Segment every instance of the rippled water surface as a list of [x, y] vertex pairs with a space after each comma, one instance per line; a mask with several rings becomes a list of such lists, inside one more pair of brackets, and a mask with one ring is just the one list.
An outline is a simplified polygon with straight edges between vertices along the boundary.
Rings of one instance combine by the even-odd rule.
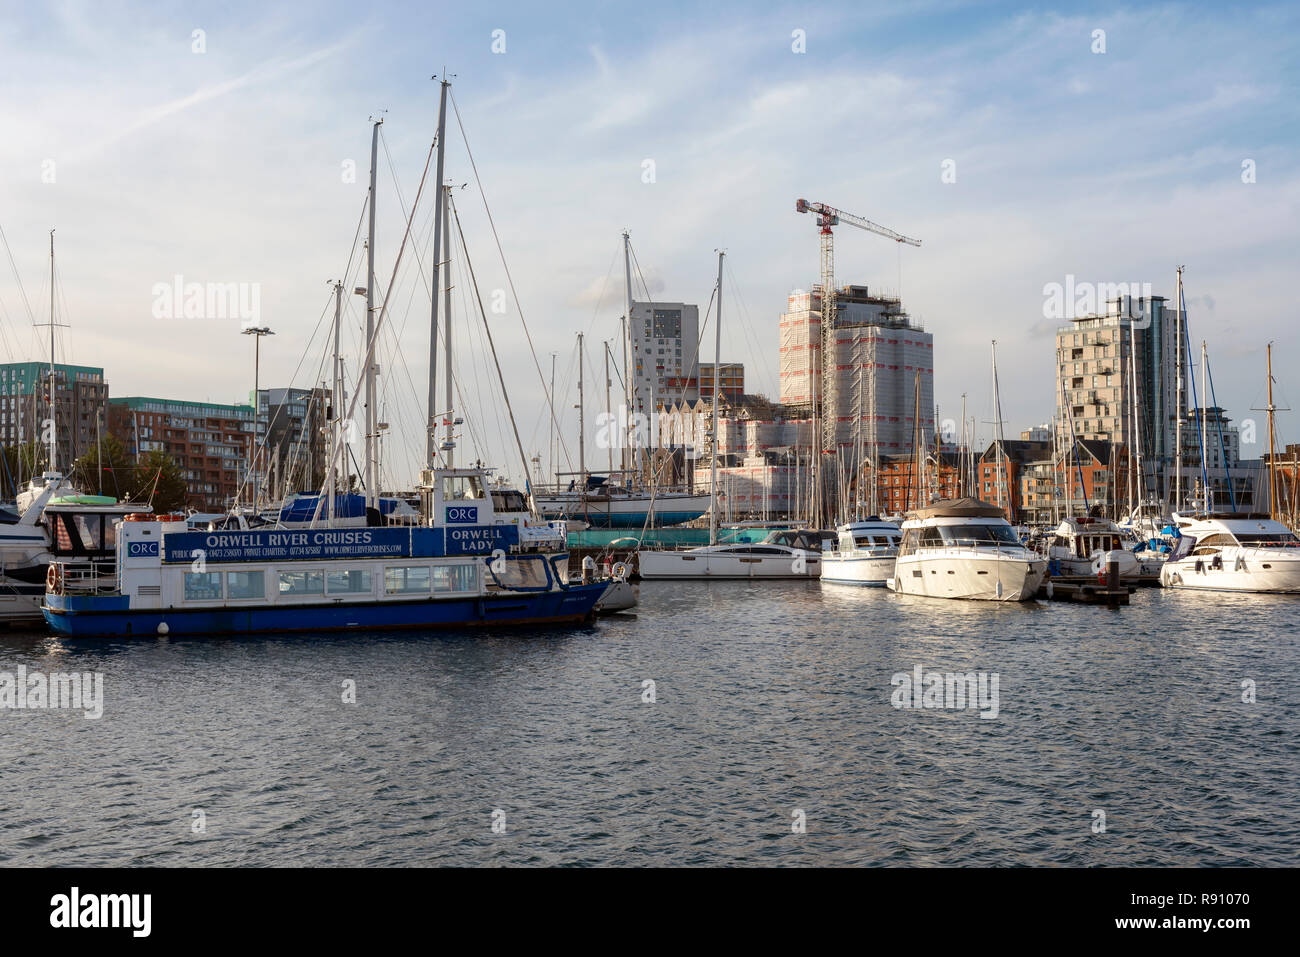
[[[67, 642], [36, 635], [0, 634], [0, 670], [98, 671], [104, 674], [104, 717], [94, 721], [69, 711], [0, 711], [0, 863], [21, 865], [824, 864], [1294, 865], [1300, 857], [1299, 600], [1142, 591], [1121, 611], [1047, 603], [1008, 606], [901, 597], [886, 592], [812, 583], [642, 583], [639, 613], [575, 630], [520, 633]], [[1000, 714], [984, 720], [973, 710], [902, 710], [891, 706], [891, 675], [927, 670], [997, 673]], [[348, 680], [356, 682], [356, 705], [341, 701]], [[1256, 703], [1241, 700], [1246, 679], [1254, 682]], [[793, 832], [801, 810], [807, 833]]]

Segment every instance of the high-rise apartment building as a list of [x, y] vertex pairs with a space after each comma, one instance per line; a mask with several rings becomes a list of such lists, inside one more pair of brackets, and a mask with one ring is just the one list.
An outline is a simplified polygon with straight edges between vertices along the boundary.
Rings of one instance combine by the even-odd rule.
[[52, 418], [56, 450], [55, 467], [66, 474], [77, 457], [94, 448], [97, 437], [108, 429], [106, 419], [108, 388], [102, 368], [59, 364], [54, 365], [54, 415], [50, 415], [49, 383], [50, 369], [48, 362], [0, 363], [0, 441], [9, 446], [35, 441], [44, 444], [47, 440], [45, 421]]
[[663, 303], [632, 302], [630, 339], [633, 356], [633, 410], [647, 415], [682, 401], [691, 401], [698, 397], [700, 368], [698, 306], [679, 302]]

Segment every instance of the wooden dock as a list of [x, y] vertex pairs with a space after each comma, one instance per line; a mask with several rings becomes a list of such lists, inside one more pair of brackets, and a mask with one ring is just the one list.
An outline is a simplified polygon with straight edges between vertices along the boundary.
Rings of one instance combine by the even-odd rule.
[[1070, 580], [1048, 579], [1039, 587], [1037, 598], [1055, 601], [1067, 601], [1086, 604], [1103, 604], [1113, 607], [1128, 605], [1134, 588], [1126, 585], [1112, 586], [1099, 583], [1095, 578]]

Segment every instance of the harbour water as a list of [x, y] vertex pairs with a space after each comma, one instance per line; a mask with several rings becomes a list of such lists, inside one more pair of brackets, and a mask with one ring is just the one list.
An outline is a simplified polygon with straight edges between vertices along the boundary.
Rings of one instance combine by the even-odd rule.
[[[103, 672], [104, 716], [90, 721], [80, 711], [8, 710], [0, 713], [0, 863], [8, 865], [1294, 865], [1300, 854], [1299, 603], [1291, 598], [1140, 591], [1122, 611], [1048, 603], [1009, 604], [918, 599], [814, 582], [643, 583], [639, 613], [582, 628], [534, 633], [310, 636], [68, 642], [33, 633], [0, 635], [0, 670]], [[891, 677], [917, 668], [998, 675], [998, 717], [983, 719], [975, 709], [897, 709]], [[1243, 701], [1243, 682], [1253, 682], [1255, 702]], [[355, 682], [355, 704], [344, 702], [346, 682]]]

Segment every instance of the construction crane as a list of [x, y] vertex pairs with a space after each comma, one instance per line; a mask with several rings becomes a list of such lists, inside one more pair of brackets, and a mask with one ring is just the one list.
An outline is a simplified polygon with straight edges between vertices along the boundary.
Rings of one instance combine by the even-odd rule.
[[[822, 454], [833, 454], [838, 448], [838, 404], [836, 346], [836, 293], [834, 275], [833, 227], [842, 222], [872, 232], [899, 243], [919, 247], [921, 242], [858, 216], [818, 202], [810, 202], [801, 198], [796, 201], [796, 212], [816, 214], [820, 233], [821, 273], [822, 296], [821, 347], [822, 364], [820, 414], [820, 441]], [[819, 473], [815, 489], [820, 500], [824, 480]], [[814, 517], [821, 523], [824, 509], [818, 504]], [[815, 457], [820, 470], [820, 455]]]

